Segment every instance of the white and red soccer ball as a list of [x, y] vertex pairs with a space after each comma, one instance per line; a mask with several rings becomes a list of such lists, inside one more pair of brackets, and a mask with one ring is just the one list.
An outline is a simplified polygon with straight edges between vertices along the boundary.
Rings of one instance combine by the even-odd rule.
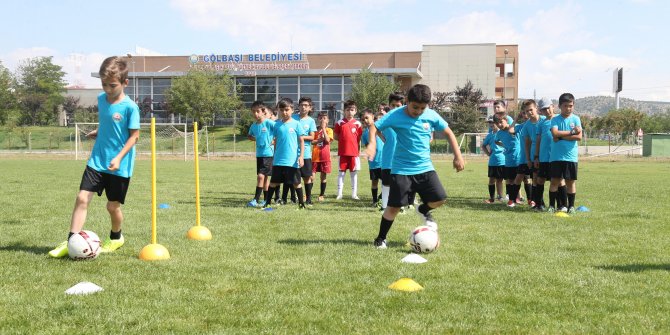
[[439, 247], [440, 243], [439, 236], [436, 230], [428, 226], [419, 226], [414, 229], [411, 233], [409, 237], [409, 243], [412, 250], [418, 253], [430, 253], [434, 251]]
[[100, 238], [93, 231], [84, 230], [71, 236], [68, 241], [68, 254], [71, 259], [80, 260], [94, 259], [99, 255], [101, 244]]

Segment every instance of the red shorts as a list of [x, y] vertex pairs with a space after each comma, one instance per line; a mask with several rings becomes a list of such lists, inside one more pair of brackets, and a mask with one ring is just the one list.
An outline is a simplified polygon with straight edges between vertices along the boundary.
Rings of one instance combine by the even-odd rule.
[[320, 172], [325, 173], [331, 173], [331, 161], [325, 161], [323, 162], [313, 162], [312, 167], [313, 174], [314, 173]]
[[339, 159], [339, 171], [344, 171], [348, 170], [352, 171], [356, 171], [360, 170], [360, 158], [357, 156], [340, 156]]

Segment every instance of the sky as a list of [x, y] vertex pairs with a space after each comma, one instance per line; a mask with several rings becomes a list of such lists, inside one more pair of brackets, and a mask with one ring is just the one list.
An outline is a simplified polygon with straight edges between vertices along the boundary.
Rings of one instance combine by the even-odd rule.
[[99, 79], [92, 78], [89, 73], [97, 71], [102, 60], [110, 55], [140, 54], [149, 55], [234, 54], [290, 52], [321, 53], [400, 51], [421, 51], [423, 44], [474, 44], [479, 43], [518, 44], [519, 98], [548, 97], [556, 99], [562, 93], [571, 91], [577, 98], [598, 95], [612, 96], [612, 70], [623, 67], [623, 90], [619, 96], [638, 100], [670, 102], [670, 1], [660, 0], [567, 1], [425, 0], [289, 0], [285, 1], [271, 0], [220, 1], [216, 0], [135, 0], [95, 1], [73, 0], [50, 1], [26, 0], [18, 1], [0, 0], [3, 16], [0, 22], [0, 62], [13, 72], [24, 59], [41, 56], [53, 56], [54, 63], [63, 66], [68, 84], [80, 84], [90, 88], [100, 87]]

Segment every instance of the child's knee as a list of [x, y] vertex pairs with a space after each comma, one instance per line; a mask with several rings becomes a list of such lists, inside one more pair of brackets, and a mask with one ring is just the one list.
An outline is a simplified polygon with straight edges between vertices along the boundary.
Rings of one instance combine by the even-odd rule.
[[121, 206], [120, 202], [112, 201], [108, 201], [106, 207], [108, 211], [109, 212], [111, 213], [120, 210]]

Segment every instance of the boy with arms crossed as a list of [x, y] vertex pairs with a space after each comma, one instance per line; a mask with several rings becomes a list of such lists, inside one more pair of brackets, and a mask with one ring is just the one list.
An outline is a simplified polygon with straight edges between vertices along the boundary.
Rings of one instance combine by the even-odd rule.
[[[430, 139], [432, 130], [443, 131], [453, 149], [458, 147], [457, 140], [445, 120], [434, 111], [426, 107], [431, 100], [431, 92], [429, 86], [418, 84], [409, 89], [408, 96], [408, 105], [395, 109], [370, 126], [369, 143], [366, 152], [370, 160], [375, 158], [376, 150], [376, 142], [377, 130], [392, 128], [396, 133], [396, 145], [391, 175], [391, 185], [388, 204], [381, 218], [379, 233], [374, 241], [374, 247], [381, 249], [386, 249], [386, 237], [401, 207], [408, 205], [409, 192], [417, 192], [424, 202], [416, 209], [425, 224], [437, 230], [437, 225], [433, 219], [430, 211], [441, 206], [446, 200], [446, 193], [433, 167], [430, 155]], [[458, 171], [462, 171], [464, 167], [464, 162], [459, 150], [455, 150], [454, 154], [453, 167]]]
[[251, 110], [256, 122], [249, 127], [248, 139], [256, 142], [256, 166], [257, 180], [254, 198], [246, 205], [250, 207], [264, 206], [265, 202], [260, 200], [261, 190], [264, 194], [264, 200], [268, 190], [272, 168], [272, 164], [274, 152], [272, 130], [274, 126], [274, 121], [266, 118], [267, 114], [265, 104], [261, 101], [256, 101], [251, 105]]
[[[574, 202], [575, 204], [576, 185], [578, 166], [578, 142], [582, 137], [582, 127], [580, 119], [577, 115], [573, 114], [574, 104], [574, 96], [569, 93], [564, 93], [559, 98], [559, 107], [562, 112], [551, 120], [551, 131], [553, 139], [550, 156], [551, 163], [550, 170], [551, 181], [550, 186], [550, 196], [553, 191], [555, 197], [560, 197], [563, 206], [559, 210], [571, 213], [575, 213]], [[565, 181], [567, 194], [559, 194], [560, 186], [563, 181]], [[566, 211], [564, 206], [567, 202], [568, 207]]]
[[[121, 232], [121, 228], [124, 218], [120, 207], [124, 203], [134, 166], [135, 150], [134, 146], [139, 138], [140, 123], [139, 118], [139, 108], [131, 99], [124, 94], [124, 89], [128, 84], [128, 67], [125, 59], [114, 56], [104, 60], [100, 68], [99, 72], [104, 92], [98, 96], [99, 124], [98, 129], [86, 135], [96, 139], [89, 161], [83, 174], [71, 219], [70, 228], [68, 239], [82, 230], [85, 223], [88, 207], [95, 193], [100, 197], [104, 189], [108, 201], [106, 207], [111, 219], [111, 229], [109, 238], [103, 242], [101, 252], [112, 252], [124, 245], [124, 238]], [[49, 252], [50, 257], [59, 258], [68, 255], [67, 240]]]
[[359, 200], [357, 193], [357, 173], [360, 168], [360, 144], [362, 133], [362, 124], [354, 118], [357, 111], [357, 106], [353, 100], [347, 100], [344, 104], [344, 118], [338, 121], [335, 126], [334, 133], [334, 137], [338, 142], [339, 169], [337, 189], [337, 200], [342, 199], [342, 192], [346, 170], [350, 170], [352, 192], [351, 197], [355, 200]]
[[320, 171], [320, 194], [317, 201], [324, 201], [327, 182], [327, 175], [331, 173], [330, 143], [334, 140], [332, 129], [328, 127], [329, 120], [327, 111], [321, 111], [318, 116], [318, 124], [317, 131], [312, 142], [313, 147], [312, 155], [313, 169], [312, 167], [313, 174], [311, 178], [313, 183], [314, 174]]

